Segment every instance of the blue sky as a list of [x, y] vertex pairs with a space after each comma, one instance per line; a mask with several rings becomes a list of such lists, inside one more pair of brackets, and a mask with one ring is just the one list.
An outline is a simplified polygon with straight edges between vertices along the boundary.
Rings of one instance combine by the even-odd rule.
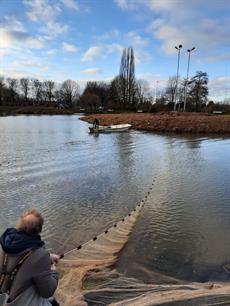
[[194, 75], [195, 71], [200, 70], [207, 72], [210, 80], [210, 99], [223, 100], [230, 97], [230, 0], [195, 0], [191, 1], [183, 0], [0, 0], [0, 49], [1, 63], [0, 74], [9, 77], [26, 77], [37, 78], [41, 80], [50, 79], [61, 82], [67, 79], [76, 80], [83, 87], [87, 80], [100, 80], [109, 81], [118, 74], [121, 56], [123, 48], [130, 46], [134, 48], [136, 63], [136, 78], [148, 80], [153, 92], [157, 86], [160, 91], [165, 85], [169, 77], [176, 74], [177, 52], [174, 47], [179, 44], [183, 44], [180, 66], [180, 77], [186, 77], [187, 55], [187, 48], [197, 47], [191, 55], [190, 75]]

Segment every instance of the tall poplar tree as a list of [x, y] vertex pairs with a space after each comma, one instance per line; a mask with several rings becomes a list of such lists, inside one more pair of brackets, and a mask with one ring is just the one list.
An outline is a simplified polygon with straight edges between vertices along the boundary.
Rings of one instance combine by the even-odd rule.
[[123, 50], [123, 53], [121, 61], [119, 79], [120, 83], [121, 97], [121, 102], [129, 106], [134, 106], [135, 102], [136, 89], [135, 72], [135, 64], [133, 48], [131, 47], [130, 47]]

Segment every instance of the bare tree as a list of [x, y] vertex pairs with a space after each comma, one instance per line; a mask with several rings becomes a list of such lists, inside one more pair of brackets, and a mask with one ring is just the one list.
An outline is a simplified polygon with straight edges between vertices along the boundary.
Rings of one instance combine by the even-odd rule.
[[28, 98], [28, 94], [29, 90], [30, 80], [25, 78], [21, 78], [23, 79], [20, 79], [20, 83], [22, 91], [23, 91], [25, 103], [27, 106]]
[[122, 101], [122, 86], [121, 88], [122, 83], [120, 79], [120, 76], [116, 76], [111, 82], [110, 84], [109, 95], [109, 100], [112, 101], [113, 105], [113, 106], [117, 107]]
[[54, 95], [53, 92], [55, 85], [55, 83], [53, 81], [49, 80], [43, 82], [43, 88], [46, 101], [47, 99], [49, 104], [53, 103], [52, 102], [52, 99]]
[[121, 99], [124, 104], [133, 105], [135, 104], [136, 85], [135, 82], [135, 70], [134, 55], [133, 48], [129, 47], [130, 48], [124, 49], [121, 61], [120, 70], [120, 77], [119, 82], [120, 80], [121, 95]]
[[98, 96], [99, 97], [101, 106], [106, 106], [107, 101], [109, 92], [109, 87], [107, 83], [103, 82], [89, 81], [89, 83], [88, 81], [84, 90], [83, 95], [88, 94], [93, 94]]
[[42, 94], [42, 84], [39, 80], [35, 79], [34, 81], [33, 79], [33, 86], [32, 84], [33, 92], [36, 104], [39, 104], [41, 102]]
[[165, 92], [167, 99], [169, 102], [174, 103], [176, 88], [177, 77], [175, 76], [171, 77], [170, 77], [167, 84]]
[[7, 81], [10, 92], [11, 100], [11, 105], [15, 105], [16, 103], [15, 104], [16, 100], [15, 102], [16, 98], [15, 100], [17, 94], [18, 80], [14, 78], [7, 78]]
[[78, 96], [79, 98], [79, 88], [78, 84], [74, 81], [70, 80], [67, 80], [63, 82], [60, 90], [60, 95], [65, 103], [68, 107], [72, 107], [74, 101]]
[[80, 99], [80, 105], [85, 108], [91, 111], [96, 111], [98, 107], [99, 107], [101, 102], [99, 97], [98, 96], [98, 95], [90, 93], [85, 93], [87, 94], [83, 94]]
[[3, 94], [3, 90], [5, 85], [4, 81], [4, 77], [0, 77], [0, 105], [4, 104], [3, 103], [3, 98], [4, 100]]
[[140, 80], [136, 80], [136, 94], [138, 101], [140, 104], [144, 103], [149, 100], [150, 100], [150, 90], [148, 81], [147, 81], [143, 79], [138, 79]]

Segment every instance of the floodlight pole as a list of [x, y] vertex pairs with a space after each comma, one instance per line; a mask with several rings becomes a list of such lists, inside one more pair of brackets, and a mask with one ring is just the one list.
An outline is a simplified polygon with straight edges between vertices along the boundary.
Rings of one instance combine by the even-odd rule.
[[193, 50], [195, 50], [195, 47], [192, 48], [187, 50], [188, 54], [188, 58], [187, 71], [187, 75], [185, 85], [185, 91], [184, 106], [184, 112], [186, 111], [186, 107], [187, 93], [187, 87], [189, 78], [189, 74], [190, 60], [190, 55]]
[[178, 51], [178, 55], [177, 68], [176, 84], [174, 99], [174, 111], [176, 111], [177, 96], [178, 86], [179, 71], [180, 55], [180, 51], [182, 47], [182, 45], [177, 46], [179, 47], [175, 46], [175, 47]]

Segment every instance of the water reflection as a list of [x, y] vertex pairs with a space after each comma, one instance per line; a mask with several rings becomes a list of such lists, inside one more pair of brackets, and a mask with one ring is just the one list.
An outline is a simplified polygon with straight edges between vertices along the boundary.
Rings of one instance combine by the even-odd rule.
[[220, 266], [229, 260], [230, 246], [229, 232], [230, 224], [230, 188], [228, 183], [230, 178], [229, 139], [218, 138], [157, 135], [132, 131], [125, 133], [107, 134], [96, 137], [88, 134], [88, 125], [78, 120], [77, 116], [22, 116], [0, 118], [0, 127], [2, 132], [0, 136], [0, 231], [14, 223], [20, 213], [31, 205], [39, 208], [46, 217], [44, 236], [50, 246], [57, 251], [67, 250], [88, 239], [110, 226], [117, 220], [124, 216], [140, 201], [155, 177], [155, 185], [152, 193], [131, 238], [122, 255], [118, 265], [119, 270], [133, 276], [139, 276], [149, 280], [155, 275], [152, 271], [158, 272], [181, 278], [200, 280], [225, 277]]

